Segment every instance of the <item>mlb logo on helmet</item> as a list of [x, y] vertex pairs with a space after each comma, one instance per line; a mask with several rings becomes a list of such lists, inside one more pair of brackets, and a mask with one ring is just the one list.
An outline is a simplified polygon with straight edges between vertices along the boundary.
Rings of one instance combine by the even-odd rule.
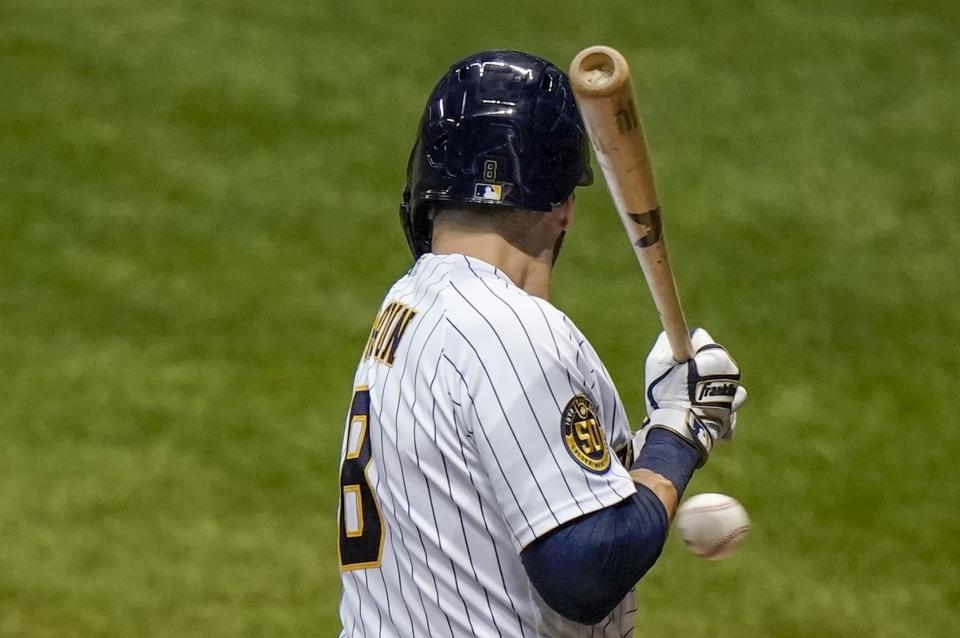
[[500, 201], [502, 197], [502, 186], [499, 184], [477, 183], [475, 187], [475, 198], [491, 201]]

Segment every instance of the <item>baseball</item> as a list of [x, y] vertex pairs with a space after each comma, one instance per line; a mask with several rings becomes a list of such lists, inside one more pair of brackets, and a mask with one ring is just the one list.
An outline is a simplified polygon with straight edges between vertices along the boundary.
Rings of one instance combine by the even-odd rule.
[[750, 530], [750, 522], [745, 509], [737, 500], [727, 495], [716, 493], [701, 493], [688, 498], [678, 509], [675, 524], [687, 548], [697, 556], [710, 560], [718, 560], [731, 556]]

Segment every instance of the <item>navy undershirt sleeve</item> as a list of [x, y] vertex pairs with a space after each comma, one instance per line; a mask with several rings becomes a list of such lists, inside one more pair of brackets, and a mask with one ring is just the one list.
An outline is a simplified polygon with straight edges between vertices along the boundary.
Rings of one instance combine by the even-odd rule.
[[[597, 623], [607, 616], [652, 566], [660, 555], [669, 527], [669, 521], [663, 503], [648, 487], [638, 484], [635, 494], [615, 505], [601, 509], [562, 525], [531, 543], [521, 554], [521, 559], [531, 581], [543, 600], [553, 609], [570, 620], [588, 625]], [[672, 481], [681, 494], [699, 462], [699, 453], [676, 435], [663, 429], [651, 431], [638, 459], [631, 469], [642, 468], [651, 469]]]
[[522, 552], [521, 559], [532, 582], [540, 595], [549, 606], [567, 618], [583, 624], [595, 624], [604, 618], [616, 606], [656, 560], [661, 551], [668, 527], [667, 515], [662, 503], [647, 487], [639, 485], [635, 494], [615, 505], [594, 512], [562, 526], [535, 541]]

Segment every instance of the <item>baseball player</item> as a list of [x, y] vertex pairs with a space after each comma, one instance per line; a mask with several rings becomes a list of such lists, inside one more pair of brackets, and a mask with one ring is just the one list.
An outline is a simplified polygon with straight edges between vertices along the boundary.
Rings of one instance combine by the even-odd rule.
[[693, 331], [694, 360], [677, 364], [662, 333], [646, 361], [646, 420], [635, 437], [618, 393], [595, 350], [570, 319], [549, 303], [552, 268], [575, 211], [574, 188], [592, 183], [586, 135], [565, 74], [546, 60], [514, 51], [487, 51], [455, 62], [430, 95], [409, 161], [400, 219], [416, 264], [386, 293], [357, 368], [343, 443], [340, 480], [339, 557], [343, 589], [340, 610], [343, 637], [520, 637], [631, 636], [636, 612], [633, 587], [658, 558], [679, 499], [694, 470], [705, 463], [716, 440], [729, 438], [744, 395], [736, 362], [703, 330]]

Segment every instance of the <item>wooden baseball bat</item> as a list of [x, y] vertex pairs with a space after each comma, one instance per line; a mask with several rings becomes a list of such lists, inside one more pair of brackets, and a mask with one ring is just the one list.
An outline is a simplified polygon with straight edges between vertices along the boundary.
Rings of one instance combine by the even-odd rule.
[[648, 150], [636, 105], [627, 62], [619, 52], [607, 46], [592, 46], [580, 52], [571, 63], [569, 75], [574, 94], [597, 158], [615, 205], [642, 269], [676, 360], [680, 362], [690, 360], [694, 354], [669, 261]]

